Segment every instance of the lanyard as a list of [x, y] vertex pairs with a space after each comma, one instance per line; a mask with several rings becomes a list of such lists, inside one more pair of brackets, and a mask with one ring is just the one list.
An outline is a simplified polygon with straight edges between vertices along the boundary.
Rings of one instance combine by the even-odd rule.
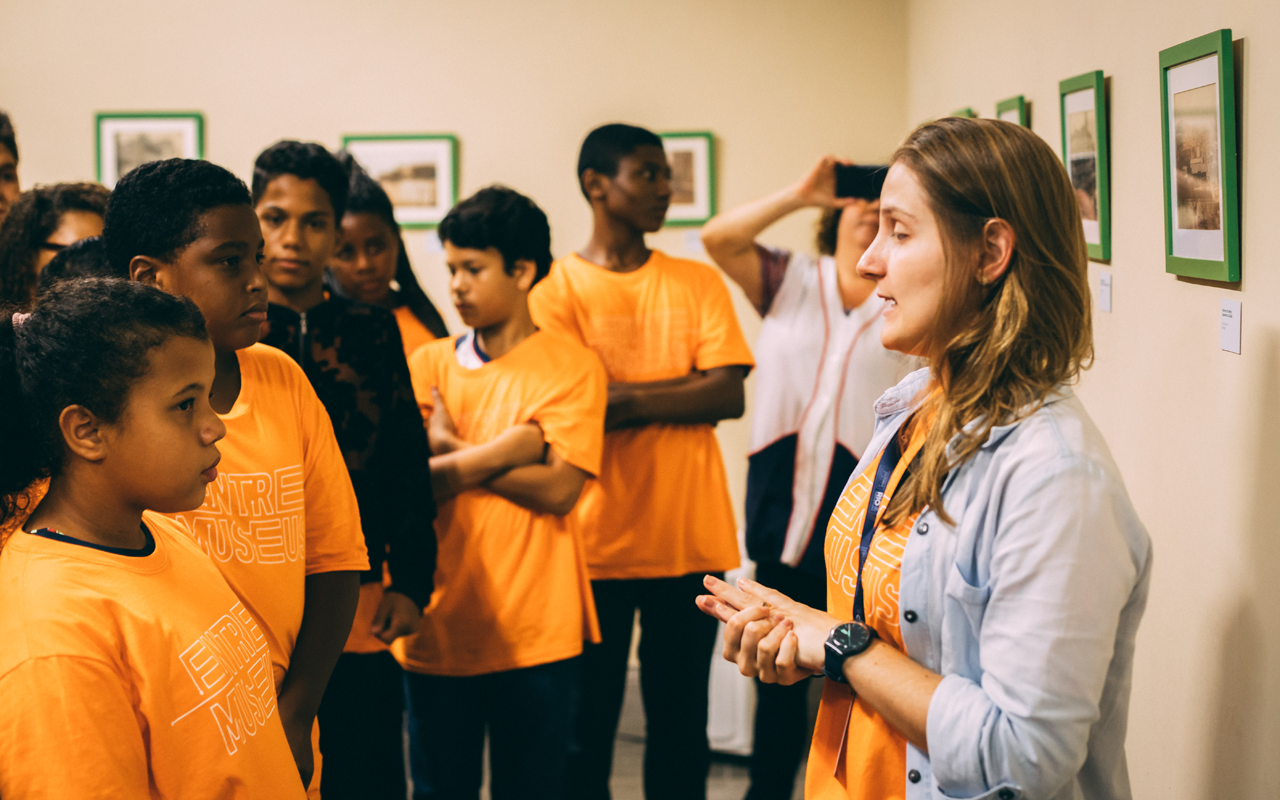
[[863, 592], [863, 573], [881, 507], [884, 501], [888, 483], [902, 455], [899, 430], [894, 432], [882, 453], [869, 496], [861, 536], [859, 552], [859, 566], [854, 599], [854, 621], [865, 623]]

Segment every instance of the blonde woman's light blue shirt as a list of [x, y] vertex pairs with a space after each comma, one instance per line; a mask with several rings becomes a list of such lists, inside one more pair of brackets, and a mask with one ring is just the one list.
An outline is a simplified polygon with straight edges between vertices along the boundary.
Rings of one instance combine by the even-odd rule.
[[[928, 755], [908, 744], [906, 791], [907, 800], [995, 799], [1076, 800], [1128, 800], [1131, 796], [1124, 751], [1135, 639], [1148, 594], [1153, 549], [1102, 436], [1071, 389], [1062, 386], [1036, 411], [1014, 424], [995, 427], [977, 453], [947, 475], [942, 494], [944, 508], [956, 524], [945, 524], [931, 507], [924, 509], [914, 525], [903, 556], [899, 603], [900, 625], [908, 656], [944, 677], [931, 700], [927, 718]], [[927, 368], [913, 373], [876, 401], [876, 433], [851, 481], [869, 465], [913, 409], [931, 379]]]

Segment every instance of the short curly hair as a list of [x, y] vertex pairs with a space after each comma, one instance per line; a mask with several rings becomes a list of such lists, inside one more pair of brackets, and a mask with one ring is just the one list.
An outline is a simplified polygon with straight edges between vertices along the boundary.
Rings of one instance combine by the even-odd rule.
[[551, 234], [546, 214], [529, 198], [505, 186], [494, 185], [482, 189], [453, 207], [441, 222], [438, 229], [439, 240], [461, 247], [485, 250], [491, 247], [497, 249], [502, 256], [505, 270], [510, 274], [517, 260], [532, 260], [536, 265], [534, 285], [548, 274], [553, 258], [550, 248]]
[[621, 123], [611, 123], [598, 127], [590, 132], [581, 145], [577, 167], [580, 191], [587, 197], [586, 187], [582, 184], [582, 175], [588, 169], [609, 177], [616, 177], [621, 160], [642, 146], [654, 146], [663, 150], [663, 141], [658, 135], [642, 127]]
[[212, 209], [225, 206], [252, 205], [248, 189], [243, 181], [224, 168], [207, 161], [174, 158], [143, 164], [128, 173], [117, 182], [107, 209], [103, 236], [108, 260], [113, 270], [127, 276], [131, 260], [137, 256], [146, 256], [169, 262], [200, 236], [203, 230], [202, 216]]
[[820, 255], [834, 255], [837, 247], [839, 225], [844, 211], [843, 207], [830, 207], [823, 210], [815, 226], [815, 244]]
[[255, 161], [252, 182], [252, 200], [255, 207], [261, 199], [271, 181], [282, 175], [292, 175], [303, 180], [314, 179], [328, 196], [333, 210], [335, 225], [340, 225], [345, 212], [348, 189], [348, 174], [339, 161], [322, 145], [291, 140], [281, 140], [260, 153]]
[[111, 277], [127, 279], [128, 275], [114, 270], [106, 258], [105, 247], [101, 236], [94, 236], [71, 244], [56, 255], [41, 271], [38, 280], [37, 297], [44, 294], [56, 283], [77, 278], [94, 277]]
[[59, 226], [63, 214], [70, 211], [82, 211], [104, 216], [110, 193], [104, 186], [92, 183], [62, 183], [39, 186], [22, 193], [0, 225], [0, 301], [22, 307], [28, 306], [34, 298], [37, 282], [36, 263], [38, 251]]
[[6, 456], [0, 460], [0, 527], [29, 501], [26, 492], [36, 481], [59, 474], [65, 454], [58, 418], [65, 407], [81, 404], [105, 422], [118, 422], [126, 406], [130, 388], [150, 371], [149, 353], [175, 336], [207, 341], [204, 319], [193, 301], [139, 283], [109, 278], [84, 278], [57, 283], [38, 299], [28, 316], [16, 318], [13, 307], [0, 313], [0, 449]]

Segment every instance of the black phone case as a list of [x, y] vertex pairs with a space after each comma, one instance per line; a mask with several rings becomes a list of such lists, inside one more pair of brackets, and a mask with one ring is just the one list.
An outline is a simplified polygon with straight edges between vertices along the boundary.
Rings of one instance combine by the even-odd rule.
[[872, 200], [880, 197], [888, 166], [844, 165], [838, 163], [835, 167], [836, 188], [835, 193], [838, 198], [859, 198]]

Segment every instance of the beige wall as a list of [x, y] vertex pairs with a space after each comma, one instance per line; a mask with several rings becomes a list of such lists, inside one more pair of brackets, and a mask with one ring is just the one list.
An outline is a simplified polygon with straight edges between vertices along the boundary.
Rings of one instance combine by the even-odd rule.
[[[1152, 597], [1139, 639], [1129, 745], [1135, 798], [1280, 797], [1280, 449], [1280, 273], [1271, 262], [1280, 248], [1278, 150], [1272, 145], [1280, 123], [1280, 5], [1262, 0], [1017, 3], [997, 0], [723, 1], [398, 2], [166, 3], [135, 0], [108, 5], [48, 0], [7, 6], [0, 102], [17, 121], [24, 183], [93, 178], [93, 111], [196, 108], [207, 114], [207, 157], [246, 177], [254, 154], [279, 137], [296, 137], [336, 145], [342, 133], [440, 131], [460, 136], [462, 193], [499, 180], [533, 196], [550, 214], [557, 256], [583, 243], [590, 224], [572, 174], [577, 148], [586, 130], [603, 121], [628, 120], [657, 129], [711, 129], [718, 135], [721, 207], [731, 207], [789, 182], [826, 150], [869, 161], [886, 155], [911, 123], [969, 105], [989, 117], [997, 100], [1023, 92], [1032, 101], [1033, 127], [1059, 150], [1057, 81], [1099, 67], [1111, 79], [1114, 313], [1096, 315], [1097, 361], [1079, 390], [1112, 447], [1157, 550]], [[1243, 42], [1242, 183], [1244, 280], [1239, 288], [1183, 281], [1163, 273], [1157, 51], [1228, 25]], [[1243, 355], [1218, 350], [1218, 307], [1222, 297], [1243, 301]], [[449, 315], [443, 267], [419, 233], [409, 243], [428, 290]], [[745, 421], [720, 428], [739, 510], [746, 449]], [[808, 244], [812, 215], [796, 215], [765, 238], [797, 248]], [[652, 239], [672, 254], [687, 254], [685, 230], [673, 229]], [[753, 339], [758, 322], [735, 291], [744, 328]]]
[[[206, 114], [206, 157], [247, 178], [256, 153], [281, 137], [315, 140], [335, 148], [345, 132], [452, 132], [460, 138], [462, 195], [499, 180], [533, 197], [549, 214], [557, 257], [585, 243], [591, 222], [574, 176], [578, 146], [590, 128], [608, 121], [629, 121], [658, 130], [712, 130], [718, 137], [721, 208], [728, 208], [783, 186], [827, 151], [866, 160], [890, 153], [905, 123], [905, 8], [892, 0], [798, 0], [784, 4], [757, 0], [609, 0], [422, 2], [390, 0], [360, 4], [333, 0], [181, 3], [133, 0], [109, 4], [45, 0], [7, 5], [0, 105], [12, 114], [18, 131], [23, 184], [94, 178], [94, 111], [196, 109]], [[448, 300], [446, 272], [424, 233], [409, 235], [410, 254], [427, 290], [456, 331], [460, 326]], [[736, 507], [741, 510], [747, 440], [745, 420], [720, 426]], [[798, 214], [770, 232], [769, 240], [795, 247], [808, 245], [812, 215]], [[685, 228], [654, 235], [653, 244], [675, 255], [691, 255]], [[754, 314], [735, 289], [740, 315], [750, 340], [759, 328]]]
[[[1280, 110], [1280, 5], [1260, 0], [1207, 3], [1182, 0], [1077, 1], [1069, 3], [913, 0], [909, 8], [909, 119], [915, 123], [970, 104], [983, 116], [994, 116], [995, 102], [1020, 93], [1033, 102], [1033, 128], [1061, 153], [1057, 81], [1100, 68], [1110, 81], [1114, 313], [1095, 312], [1096, 362], [1079, 391], [1112, 447], [1135, 503], [1154, 540], [1155, 564], [1150, 603], [1138, 640], [1128, 748], [1135, 798], [1280, 798], [1280, 411], [1280, 225], [1280, 156], [1275, 146]], [[1243, 44], [1242, 135], [1243, 283], [1233, 286], [1181, 280], [1164, 272], [1158, 50], [1227, 26]], [[1219, 350], [1218, 313], [1223, 297], [1243, 302], [1242, 355]], [[1099, 266], [1090, 268], [1096, 291]]]

